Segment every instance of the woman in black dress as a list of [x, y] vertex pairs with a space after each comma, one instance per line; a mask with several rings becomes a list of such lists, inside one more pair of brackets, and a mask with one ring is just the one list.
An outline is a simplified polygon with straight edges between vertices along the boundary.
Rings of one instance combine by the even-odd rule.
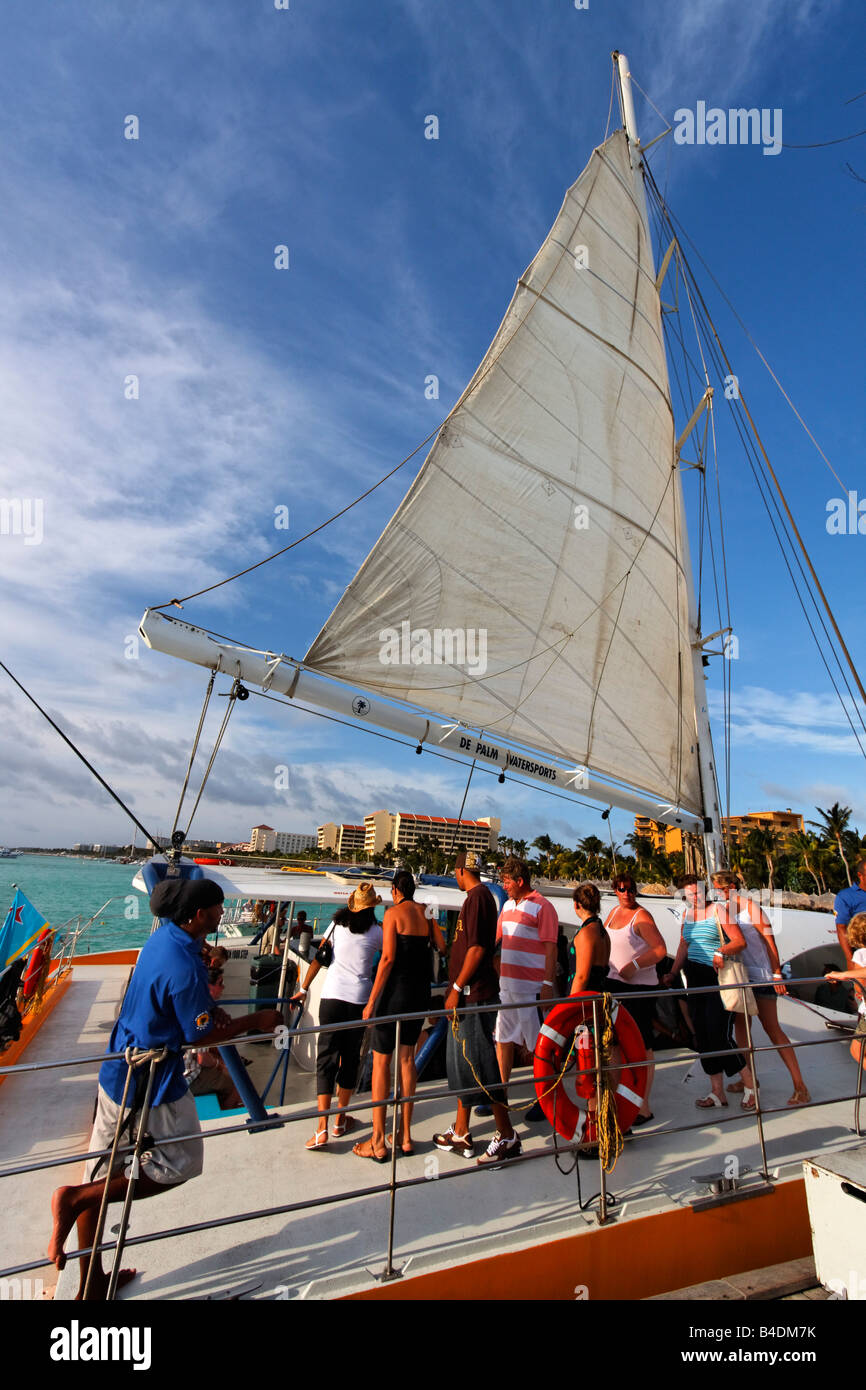
[[[392, 906], [385, 911], [382, 954], [372, 992], [363, 1013], [364, 1019], [393, 1014], [428, 1013], [430, 1006], [431, 964], [429, 947], [432, 942], [441, 953], [446, 949], [444, 938], [436, 921], [426, 915], [424, 909], [414, 902], [415, 882], [411, 874], [402, 869], [395, 874], [392, 886]], [[378, 1103], [372, 1112], [373, 1131], [371, 1140], [354, 1145], [353, 1152], [358, 1156], [384, 1162], [388, 1156], [385, 1135], [386, 1110], [384, 1103], [390, 1088], [391, 1062], [396, 1042], [396, 1022], [378, 1024], [373, 1031], [372, 1099]], [[414, 1061], [415, 1048], [424, 1020], [418, 1018], [401, 1024], [399, 1056], [401, 1096], [407, 1098], [414, 1096], [417, 1079]], [[410, 1126], [413, 1106], [402, 1104], [398, 1140], [403, 1155], [413, 1154]]]

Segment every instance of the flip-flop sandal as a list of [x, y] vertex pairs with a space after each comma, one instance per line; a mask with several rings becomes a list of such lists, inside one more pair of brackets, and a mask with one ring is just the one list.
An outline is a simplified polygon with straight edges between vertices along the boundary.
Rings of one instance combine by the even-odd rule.
[[320, 1149], [326, 1146], [328, 1142], [328, 1135], [327, 1131], [318, 1131], [305, 1142], [305, 1149], [310, 1150]]
[[[398, 1157], [402, 1156], [409, 1157], [415, 1155], [415, 1149], [413, 1144], [408, 1147], [400, 1145], [397, 1150]], [[386, 1135], [386, 1144], [390, 1152], [392, 1147], [391, 1140], [391, 1136]]]
[[714, 1108], [728, 1108], [728, 1100], [721, 1100], [713, 1094], [695, 1101], [695, 1105], [699, 1108], [705, 1109]]
[[365, 1153], [359, 1152], [361, 1145], [356, 1143], [352, 1150], [353, 1154], [361, 1158], [372, 1160], [380, 1164], [388, 1162], [388, 1156], [387, 1152], [378, 1156], [372, 1148], [372, 1141], [366, 1141], [369, 1146], [369, 1152]]
[[340, 1138], [353, 1130], [357, 1127], [355, 1119], [350, 1115], [345, 1115], [335, 1121], [332, 1132], [335, 1138]]

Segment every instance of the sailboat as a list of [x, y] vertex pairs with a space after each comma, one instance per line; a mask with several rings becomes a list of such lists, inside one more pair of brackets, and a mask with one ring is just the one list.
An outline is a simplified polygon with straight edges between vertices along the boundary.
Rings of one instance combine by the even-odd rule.
[[[252, 687], [437, 752], [494, 773], [678, 827], [698, 846], [708, 873], [725, 864], [721, 801], [708, 709], [705, 662], [709, 646], [726, 628], [703, 635], [689, 549], [682, 479], [713, 410], [713, 388], [707, 380], [678, 432], [671, 398], [661, 289], [679, 250], [674, 237], [655, 268], [647, 196], [649, 173], [637, 131], [627, 59], [613, 55], [623, 124], [598, 147], [565, 198], [548, 236], [520, 279], [493, 343], [440, 430], [413, 484], [302, 660], [232, 641], [159, 606], [146, 610], [139, 629], [147, 646], [229, 678], [232, 705]], [[770, 1182], [762, 1128], [730, 1138], [721, 1126], [645, 1135], [622, 1160], [620, 1221], [591, 1228], [583, 1203], [565, 1212], [552, 1165], [530, 1162], [508, 1173], [508, 1202], [488, 1184], [422, 1182], [414, 1172], [397, 1206], [412, 1213], [404, 1239], [411, 1252], [403, 1272], [410, 1297], [536, 1296], [645, 1297], [702, 1278], [802, 1254], [809, 1242], [798, 1172], [812, 1142], [808, 1116], [781, 1110], [777, 1186]], [[387, 1266], [381, 1284], [369, 1270], [368, 1212], [357, 1234], [341, 1215], [351, 1172], [323, 1178], [318, 1155], [293, 1158], [291, 1195], [278, 1185], [287, 1168], [282, 1130], [253, 1138], [275, 1199], [272, 1213], [257, 1211], [256, 1259], [281, 1281], [276, 1297], [393, 1296], [394, 1182]], [[197, 1296], [230, 1280], [235, 1237], [224, 1219], [251, 1142], [236, 1128], [207, 1149], [213, 1219], [197, 1227], [201, 1259], [191, 1273], [167, 1241], [157, 1242], [148, 1257], [159, 1271], [142, 1296]], [[759, 1185], [728, 1195], [722, 1223], [712, 1213], [723, 1197], [705, 1198], [703, 1217], [690, 1203], [692, 1167], [731, 1153], [760, 1167]], [[814, 973], [835, 936], [828, 915], [792, 912], [784, 952]], [[138, 1214], [138, 1230], [163, 1229], [173, 1201], [178, 1227], [188, 1220], [182, 1193]], [[295, 1274], [311, 1193], [316, 1198], [315, 1255]], [[670, 1079], [664, 1103], [694, 1120], [691, 1093]], [[846, 1061], [835, 1053], [822, 1064], [830, 1085], [844, 1091]], [[841, 1132], [831, 1143], [851, 1144], [845, 1105], [821, 1111]], [[389, 1189], [361, 1193], [383, 1216]], [[451, 1102], [434, 1098], [432, 1112], [441, 1121]], [[813, 1047], [813, 1069], [829, 1049]], [[658, 922], [670, 946], [673, 924]], [[219, 1145], [232, 1151], [219, 1169]], [[810, 1028], [823, 1038], [824, 1018]]]

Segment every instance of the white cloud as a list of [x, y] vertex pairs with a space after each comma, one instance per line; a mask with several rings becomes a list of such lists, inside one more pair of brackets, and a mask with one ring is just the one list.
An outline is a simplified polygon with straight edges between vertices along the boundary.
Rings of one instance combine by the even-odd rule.
[[[782, 745], [801, 748], [816, 753], [836, 753], [863, 756], [844, 713], [836, 698], [807, 692], [777, 692], [761, 687], [749, 686], [733, 693], [731, 707], [732, 744], [753, 743], [771, 746]], [[714, 719], [719, 722], [723, 716], [722, 698], [719, 692], [710, 693], [710, 707]], [[861, 742], [866, 746], [866, 735], [861, 734]]]

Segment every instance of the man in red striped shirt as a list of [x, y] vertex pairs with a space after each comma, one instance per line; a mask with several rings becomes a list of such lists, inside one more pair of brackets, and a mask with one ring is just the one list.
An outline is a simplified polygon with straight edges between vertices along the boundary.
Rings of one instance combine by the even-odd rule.
[[553, 997], [559, 929], [558, 917], [554, 908], [539, 892], [531, 890], [531, 875], [528, 865], [523, 860], [508, 858], [502, 868], [502, 881], [509, 898], [498, 917], [496, 941], [501, 942], [500, 973], [500, 1004], [521, 1004], [525, 1006], [499, 1011], [495, 1034], [500, 1070], [503, 1082], [509, 1081], [513, 1064], [515, 1043], [522, 1043], [531, 1053], [534, 1049], [540, 1026], [537, 1004]]

